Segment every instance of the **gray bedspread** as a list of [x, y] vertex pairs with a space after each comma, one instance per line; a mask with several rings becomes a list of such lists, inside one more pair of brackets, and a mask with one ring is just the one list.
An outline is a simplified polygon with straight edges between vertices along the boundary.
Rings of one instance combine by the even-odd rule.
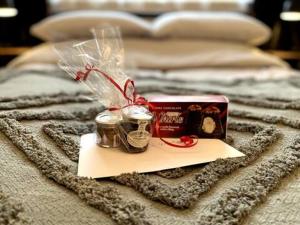
[[127, 174], [108, 179], [94, 180], [76, 176], [79, 147], [79, 136], [94, 131], [93, 117], [103, 109], [91, 100], [88, 91], [59, 71], [45, 72], [22, 72], [4, 69], [0, 75], [0, 224], [66, 225], [85, 224], [151, 224], [160, 225], [164, 224], [181, 225], [188, 224], [211, 225], [222, 224], [271, 225], [293, 225], [300, 224], [300, 169], [300, 76], [283, 80], [272, 81], [234, 80], [228, 82], [204, 81], [194, 82], [171, 80], [163, 76], [136, 76], [138, 92], [146, 96], [157, 93], [174, 94], [226, 94], [230, 100], [230, 118], [227, 142], [247, 155], [243, 158], [220, 160], [204, 165], [176, 169], [147, 174]]

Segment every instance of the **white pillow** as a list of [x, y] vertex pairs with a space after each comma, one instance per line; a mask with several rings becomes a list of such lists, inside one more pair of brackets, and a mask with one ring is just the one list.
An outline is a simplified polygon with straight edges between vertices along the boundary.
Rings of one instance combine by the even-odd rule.
[[271, 34], [271, 30], [261, 22], [249, 16], [237, 13], [215, 12], [170, 12], [172, 13], [167, 13], [155, 19], [152, 32], [154, 37], [167, 38], [197, 38], [213, 40], [222, 40], [245, 43], [253, 45], [259, 45], [269, 40]]
[[56, 15], [51, 16], [35, 24], [31, 28], [31, 34], [34, 36], [46, 41], [62, 41], [72, 39], [91, 38], [90, 29], [94, 27], [110, 25], [119, 27], [123, 36], [149, 36], [151, 28], [150, 24], [144, 20], [140, 18], [129, 13], [122, 12], [89, 10], [84, 10], [80, 11], [77, 11], [61, 13]]
[[[236, 68], [245, 68], [254, 67], [258, 68], [267, 67], [287, 67], [287, 64], [275, 56], [267, 54], [256, 48], [242, 44], [219, 41], [199, 40], [188, 40], [180, 39], [163, 40], [140, 38], [124, 38], [125, 58], [125, 65], [130, 67], [135, 66], [139, 68], [168, 70], [175, 69], [198, 68], [213, 68], [217, 67]], [[22, 67], [26, 64], [38, 63], [47, 64], [57, 64], [58, 58], [57, 54], [54, 52], [53, 43], [45, 43], [35, 47], [19, 56], [11, 61], [8, 66], [16, 68]]]

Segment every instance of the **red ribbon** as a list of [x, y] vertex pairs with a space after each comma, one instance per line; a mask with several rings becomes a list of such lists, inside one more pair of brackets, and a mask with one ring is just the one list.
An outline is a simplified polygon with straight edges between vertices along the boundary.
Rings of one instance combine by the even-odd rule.
[[160, 128], [159, 122], [160, 118], [158, 118], [160, 117], [156, 118], [155, 127], [156, 134], [157, 134], [161, 141], [162, 141], [166, 144], [174, 147], [183, 148], [187, 148], [195, 146], [198, 142], [198, 137], [194, 135], [188, 136], [184, 136], [180, 137], [180, 142], [184, 144], [185, 145], [176, 144], [172, 142], [170, 142], [164, 139], [160, 136], [160, 132], [159, 128]]
[[[88, 77], [89, 73], [93, 71], [97, 72], [108, 80], [121, 92], [123, 96], [128, 102], [128, 104], [120, 108], [121, 107], [111, 107], [107, 110], [111, 111], [120, 110], [127, 107], [135, 105], [145, 105], [149, 107], [150, 108], [152, 108], [151, 104], [143, 97], [141, 96], [137, 97], [136, 91], [135, 88], [134, 81], [130, 79], [127, 79], [122, 90], [121, 86], [116, 82], [106, 73], [93, 66], [94, 65], [87, 64], [85, 67], [85, 72], [79, 71], [76, 74], [75, 80], [77, 81], [81, 81], [81, 80], [85, 81]], [[156, 118], [155, 126], [156, 132], [161, 141], [162, 141], [168, 145], [175, 147], [182, 148], [187, 148], [195, 146], [198, 142], [198, 140], [197, 136], [184, 136], [180, 137], [180, 141], [184, 144], [182, 145], [176, 144], [168, 141], [160, 137], [159, 124], [159, 119], [161, 118]], [[127, 91], [130, 85], [132, 86], [133, 90], [132, 98], [131, 98], [127, 95]]]
[[[93, 71], [97, 72], [108, 80], [121, 92], [123, 96], [128, 102], [128, 104], [131, 104], [135, 102], [136, 100], [136, 94], [134, 86], [134, 81], [130, 79], [127, 79], [124, 85], [124, 86], [123, 90], [117, 82], [116, 82], [106, 73], [93, 66], [94, 65], [87, 64], [85, 67], [86, 72], [78, 71], [76, 74], [75, 80], [77, 81], [81, 81], [81, 80], [85, 81], [88, 77], [89, 73]], [[127, 96], [127, 92], [128, 88], [131, 84], [134, 91], [133, 94], [133, 98], [129, 98], [131, 97]]]

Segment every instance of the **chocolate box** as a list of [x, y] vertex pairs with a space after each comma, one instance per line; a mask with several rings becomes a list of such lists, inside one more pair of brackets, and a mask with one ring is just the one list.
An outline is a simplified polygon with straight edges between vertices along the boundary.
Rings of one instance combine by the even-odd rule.
[[180, 137], [186, 135], [195, 135], [201, 138], [209, 138], [226, 139], [228, 108], [228, 100], [225, 96], [217, 95], [208, 95], [206, 96], [154, 96], [149, 98], [148, 100], [151, 106], [150, 109], [157, 121], [154, 125], [159, 128], [153, 130], [153, 137]]

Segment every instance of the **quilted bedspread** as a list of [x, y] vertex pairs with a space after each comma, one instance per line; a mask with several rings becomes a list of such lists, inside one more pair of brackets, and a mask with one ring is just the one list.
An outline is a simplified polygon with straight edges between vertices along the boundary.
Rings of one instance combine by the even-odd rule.
[[144, 96], [160, 93], [167, 94], [226, 94], [230, 100], [230, 113], [227, 142], [245, 154], [243, 158], [222, 159], [203, 165], [193, 166], [145, 174], [125, 174], [107, 179], [95, 180], [76, 176], [80, 135], [95, 131], [93, 120], [102, 109], [91, 97], [88, 91], [58, 70], [45, 72], [8, 70], [3, 68], [0, 75], [0, 224], [67, 225], [83, 224], [87, 225], [102, 224], [145, 224], [150, 225], [183, 224], [214, 225], [218, 224], [273, 225], [293, 225], [300, 224], [300, 169], [300, 76], [282, 80], [272, 80], [256, 81], [249, 79], [223, 82], [219, 81], [180, 81], [162, 76], [136, 76], [137, 90]]

